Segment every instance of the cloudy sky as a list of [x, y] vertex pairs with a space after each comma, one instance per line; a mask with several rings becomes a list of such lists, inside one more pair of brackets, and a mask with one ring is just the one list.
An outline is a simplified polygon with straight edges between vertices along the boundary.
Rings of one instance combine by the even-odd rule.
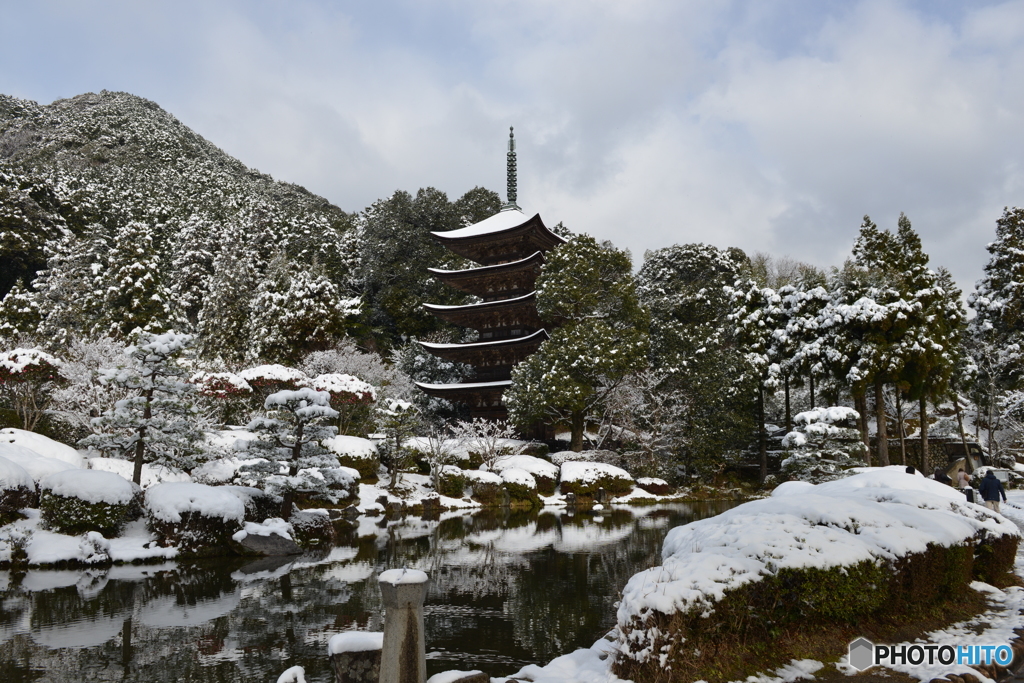
[[864, 213], [887, 229], [906, 211], [935, 264], [949, 267], [963, 287], [974, 287], [1003, 206], [1024, 203], [1024, 2], [889, 1], [565, 0], [512, 2], [475, 0], [386, 0], [373, 2], [177, 0], [173, 3], [0, 0], [0, 92], [42, 102], [103, 89], [128, 91], [155, 101], [205, 137], [254, 168], [300, 184], [353, 212], [396, 190], [435, 186], [455, 198], [477, 184], [504, 192], [504, 149], [510, 124], [515, 126], [519, 148], [519, 203], [526, 209], [631, 250], [638, 261], [645, 250], [694, 240], [787, 256], [823, 266], [839, 264], [849, 252]]

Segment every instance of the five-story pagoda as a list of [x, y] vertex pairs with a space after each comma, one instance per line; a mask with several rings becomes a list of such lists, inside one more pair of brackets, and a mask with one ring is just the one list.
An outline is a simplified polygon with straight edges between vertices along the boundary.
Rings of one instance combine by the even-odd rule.
[[478, 331], [478, 342], [448, 344], [420, 342], [425, 349], [436, 356], [472, 366], [475, 374], [465, 382], [453, 384], [430, 384], [417, 382], [418, 387], [429, 395], [468, 405], [472, 417], [503, 419], [508, 415], [502, 401], [502, 393], [511, 384], [510, 375], [512, 368], [536, 350], [548, 336], [537, 314], [534, 286], [544, 260], [543, 253], [565, 242], [546, 227], [538, 214], [528, 217], [517, 204], [515, 139], [510, 128], [507, 158], [508, 180], [508, 200], [498, 213], [478, 223], [456, 230], [431, 234], [455, 254], [478, 263], [479, 267], [460, 270], [428, 269], [440, 281], [481, 299], [479, 303], [456, 306], [424, 304], [426, 309], [442, 320]]

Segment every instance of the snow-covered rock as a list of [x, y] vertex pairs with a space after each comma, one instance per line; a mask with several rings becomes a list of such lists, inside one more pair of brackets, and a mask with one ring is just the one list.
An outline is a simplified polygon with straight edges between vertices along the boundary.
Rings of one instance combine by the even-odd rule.
[[49, 438], [43, 435], [15, 428], [0, 429], [0, 442], [5, 442], [28, 448], [41, 456], [62, 461], [79, 468], [84, 467], [85, 463], [81, 454], [75, 448]]
[[47, 476], [51, 474], [68, 470], [79, 470], [76, 466], [55, 458], [46, 457], [27, 447], [7, 442], [0, 441], [0, 456], [22, 467], [37, 483]]

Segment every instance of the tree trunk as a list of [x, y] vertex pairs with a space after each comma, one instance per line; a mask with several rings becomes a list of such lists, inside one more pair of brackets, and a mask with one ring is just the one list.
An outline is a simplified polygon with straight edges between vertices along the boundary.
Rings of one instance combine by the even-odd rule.
[[787, 434], [792, 430], [791, 410], [790, 393], [789, 376], [787, 372], [784, 376], [784, 386], [785, 408], [785, 428]]
[[895, 386], [895, 399], [897, 415], [898, 430], [898, 434], [900, 442], [900, 464], [907, 465], [905, 432], [904, 425], [904, 421], [902, 409], [902, 403], [901, 392], [899, 388]]
[[919, 399], [919, 412], [921, 439], [921, 458], [920, 463], [922, 472], [926, 472], [930, 471], [929, 443], [928, 442], [928, 431], [927, 396], [923, 391]]
[[815, 390], [813, 374], [809, 375], [809, 388], [810, 410], [813, 410], [815, 407]]
[[758, 430], [760, 477], [760, 481], [763, 485], [767, 476], [767, 456], [764, 407], [764, 396], [763, 387], [759, 385], [757, 406], [758, 416]]
[[889, 466], [887, 424], [884, 400], [884, 384], [881, 377], [876, 377], [875, 384], [876, 435], [879, 466], [884, 467]]
[[141, 477], [145, 454], [145, 439], [147, 431], [147, 426], [152, 417], [153, 388], [148, 388], [143, 394], [146, 400], [143, 414], [144, 424], [139, 430], [138, 439], [135, 446], [135, 453], [133, 475], [133, 482], [141, 486]]
[[583, 411], [573, 411], [571, 417], [571, 440], [570, 449], [574, 452], [582, 452], [583, 436], [585, 421], [585, 416]]
[[973, 474], [974, 470], [973, 463], [967, 443], [963, 426], [962, 415], [958, 395], [954, 394], [954, 402], [957, 420], [965, 456], [966, 471], [968, 475]]
[[988, 403], [988, 448], [989, 456], [991, 457], [995, 455], [994, 441], [994, 424], [995, 420], [994, 409], [994, 401], [990, 400]]
[[870, 439], [869, 435], [867, 413], [867, 401], [863, 390], [853, 395], [855, 407], [859, 415], [858, 424], [861, 434], [861, 438], [866, 450], [865, 453], [865, 462], [869, 467], [871, 464]]

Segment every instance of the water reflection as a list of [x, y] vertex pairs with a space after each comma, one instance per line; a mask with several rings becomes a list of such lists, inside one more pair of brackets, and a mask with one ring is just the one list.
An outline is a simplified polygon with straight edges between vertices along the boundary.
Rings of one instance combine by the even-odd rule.
[[333, 680], [325, 654], [329, 636], [347, 629], [381, 630], [382, 615], [376, 575], [388, 567], [413, 566], [431, 575], [425, 618], [429, 674], [452, 668], [479, 668], [492, 675], [508, 675], [527, 663], [543, 662], [592, 642], [612, 626], [618, 592], [633, 573], [660, 562], [660, 544], [668, 528], [725, 510], [729, 502], [604, 511], [601, 515], [545, 511], [529, 513], [486, 511], [471, 515], [450, 515], [435, 521], [364, 519], [343, 533], [345, 543], [318, 555], [250, 561], [232, 560], [121, 567], [89, 571], [33, 570], [23, 573], [0, 572], [0, 668], [6, 681], [123, 681], [214, 682], [271, 681], [287, 667], [301, 663], [310, 682], [328, 683]]

